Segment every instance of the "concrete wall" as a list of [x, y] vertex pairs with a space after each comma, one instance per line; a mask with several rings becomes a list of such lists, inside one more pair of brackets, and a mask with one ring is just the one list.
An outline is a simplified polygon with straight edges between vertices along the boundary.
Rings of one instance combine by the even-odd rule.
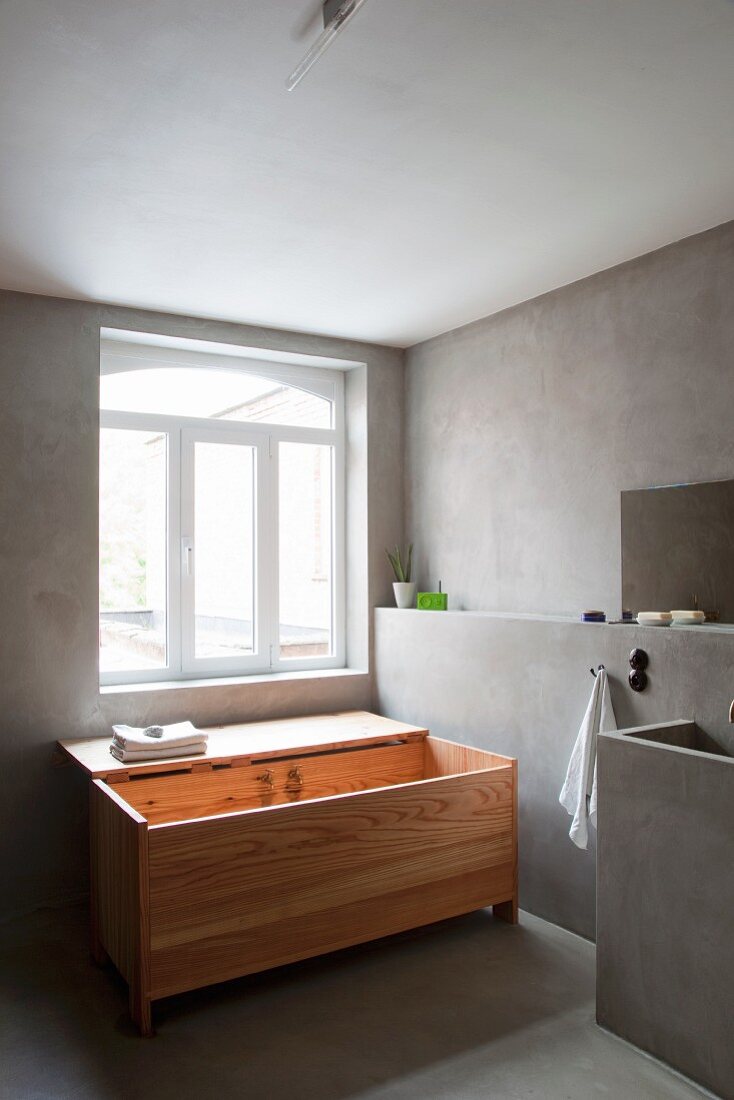
[[[429, 727], [434, 734], [519, 758], [519, 801], [520, 907], [591, 939], [595, 934], [595, 834], [587, 851], [578, 850], [567, 837], [571, 819], [557, 801], [571, 752], [593, 684], [589, 667], [604, 664], [610, 676], [613, 705], [619, 728], [637, 726], [681, 718], [693, 718], [713, 743], [734, 754], [734, 728], [728, 724], [728, 709], [733, 692], [734, 632], [721, 633], [705, 628], [659, 628], [506, 617], [490, 614], [407, 611], [383, 608], [376, 611], [376, 667], [379, 711], [389, 716]], [[629, 652], [637, 646], [649, 653], [648, 689], [635, 695], [627, 684]]]
[[[734, 383], [734, 222], [409, 349], [406, 374], [406, 535], [416, 543], [417, 580], [432, 588], [441, 578], [453, 608], [577, 614], [586, 607], [620, 613], [620, 492], [653, 484], [717, 479], [734, 476]], [[383, 712], [520, 758], [522, 905], [586, 936], [594, 935], [594, 852], [580, 853], [567, 840], [568, 822], [556, 799], [591, 686], [589, 666], [604, 662], [615, 676], [614, 697], [621, 725], [703, 714], [719, 738], [727, 738], [726, 711], [734, 686], [729, 675], [734, 639], [726, 634], [638, 634], [637, 629], [451, 616], [378, 612], [378, 701]], [[643, 645], [654, 658], [649, 692], [635, 697], [626, 686], [626, 654], [633, 644]]]
[[734, 221], [410, 349], [407, 359], [407, 530], [416, 543], [419, 582], [433, 585], [441, 578], [455, 608], [576, 613], [585, 607], [620, 612], [620, 490], [686, 481], [704, 481], [734, 476], [734, 385], [732, 381], [734, 338]]
[[204, 724], [368, 706], [372, 690], [370, 673], [182, 688], [157, 693], [150, 690], [99, 694], [97, 669], [98, 409], [99, 328], [105, 326], [353, 360], [364, 363], [349, 373], [346, 387], [351, 429], [349, 437], [348, 586], [351, 614], [348, 641], [349, 662], [365, 670], [370, 660], [372, 626], [368, 608], [390, 598], [389, 577], [382, 561], [382, 546], [402, 537], [403, 507], [399, 470], [402, 456], [402, 352], [357, 343], [79, 302], [2, 292], [0, 298], [0, 596], [4, 627], [0, 644], [0, 799], [2, 813], [3, 910], [17, 910], [76, 896], [86, 887], [85, 787], [71, 770], [50, 767], [52, 743], [60, 737], [107, 735], [111, 721], [171, 721], [185, 716]]
[[597, 1022], [667, 1062], [727, 1100], [734, 1100], [734, 1051], [731, 1008], [734, 979], [734, 938], [731, 931], [734, 906], [734, 760], [616, 736], [599, 738], [599, 842], [597, 984]]

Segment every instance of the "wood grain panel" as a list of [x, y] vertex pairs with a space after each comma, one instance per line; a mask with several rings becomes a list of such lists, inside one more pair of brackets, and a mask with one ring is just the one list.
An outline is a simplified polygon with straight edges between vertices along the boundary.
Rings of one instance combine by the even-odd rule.
[[510, 765], [513, 759], [431, 736], [424, 741], [425, 765], [425, 777], [448, 776]]
[[131, 1014], [143, 1034], [150, 1033], [150, 947], [149, 914], [148, 833], [146, 820], [134, 810], [112, 789], [96, 779], [90, 785], [90, 839], [92, 918], [92, 954], [99, 959], [103, 949], [129, 984]]
[[[260, 969], [509, 899], [513, 893], [514, 867], [512, 843], [513, 769], [509, 767], [302, 804], [151, 828], [149, 832], [151, 880], [152, 995], [156, 996]], [[467, 882], [466, 890], [454, 895], [446, 880]]]
[[490, 905], [508, 892], [509, 872], [503, 866], [470, 873], [454, 875], [323, 911], [284, 918], [265, 927], [224, 933], [191, 942], [183, 953], [179, 946], [158, 948], [153, 955], [154, 996], [159, 997], [250, 974], [457, 916]]
[[[420, 742], [366, 749], [255, 763], [242, 767], [134, 779], [125, 785], [123, 793], [126, 801], [152, 824], [157, 824], [289, 803], [417, 781], [423, 778], [423, 748]], [[288, 775], [295, 766], [303, 780], [301, 786]], [[273, 784], [272, 788], [260, 777], [270, 771]]]
[[[372, 896], [376, 891], [375, 880], [379, 876], [379, 892], [391, 893], [405, 885], [419, 885], [435, 880], [437, 857], [460, 864], [462, 870], [480, 872], [489, 865], [505, 868], [507, 872], [502, 881], [506, 884], [504, 898], [512, 892], [511, 844], [504, 835], [491, 840], [473, 840], [462, 845], [459, 860], [455, 846], [429, 849], [420, 847], [408, 857], [384, 862], [377, 877], [375, 866], [343, 862], [330, 875], [298, 876], [297, 897], [291, 880], [279, 877], [276, 871], [270, 871], [257, 880], [257, 894], [252, 888], [234, 891], [228, 897], [220, 882], [214, 884], [209, 910], [202, 912], [200, 904], [185, 900], [175, 913], [159, 911], [167, 930], [159, 938], [168, 946], [187, 945], [191, 939], [256, 928], [266, 923], [275, 923], [285, 915], [318, 912]], [[156, 935], [154, 945], [160, 941]]]
[[254, 723], [247, 723], [207, 729], [208, 744], [206, 753], [130, 764], [117, 761], [109, 752], [110, 741], [105, 738], [63, 740], [56, 743], [62, 753], [93, 778], [101, 778], [108, 782], [120, 782], [135, 774], [150, 774], [188, 770], [203, 762], [218, 765], [231, 763], [239, 758], [256, 759], [359, 745], [364, 747], [396, 740], [420, 740], [428, 734], [425, 729], [362, 711], [355, 711]]

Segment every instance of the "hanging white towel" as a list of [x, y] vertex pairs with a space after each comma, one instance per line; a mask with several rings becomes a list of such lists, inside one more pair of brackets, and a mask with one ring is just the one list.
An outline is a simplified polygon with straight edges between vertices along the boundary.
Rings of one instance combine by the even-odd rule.
[[606, 670], [602, 668], [597, 673], [589, 702], [569, 762], [566, 778], [558, 800], [573, 819], [569, 832], [570, 839], [582, 850], [588, 847], [588, 823], [596, 828], [597, 793], [596, 760], [597, 736], [599, 732], [609, 732], [617, 729]]

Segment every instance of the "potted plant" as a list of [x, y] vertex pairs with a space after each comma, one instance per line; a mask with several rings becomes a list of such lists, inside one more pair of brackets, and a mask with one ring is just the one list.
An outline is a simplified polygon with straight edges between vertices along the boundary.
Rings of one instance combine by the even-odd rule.
[[392, 567], [395, 578], [393, 585], [395, 596], [396, 604], [399, 609], [412, 608], [415, 604], [417, 584], [411, 581], [413, 545], [411, 542], [408, 547], [405, 561], [403, 561], [400, 548], [396, 546], [394, 552], [386, 551], [388, 559]]

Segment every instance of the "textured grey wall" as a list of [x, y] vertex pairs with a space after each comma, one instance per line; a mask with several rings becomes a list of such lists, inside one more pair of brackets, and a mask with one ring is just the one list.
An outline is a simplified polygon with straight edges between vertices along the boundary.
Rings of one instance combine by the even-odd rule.
[[[571, 819], [557, 801], [569, 758], [593, 684], [589, 668], [603, 662], [609, 673], [614, 710], [620, 728], [692, 717], [711, 739], [734, 754], [734, 730], [727, 721], [733, 689], [734, 633], [716, 633], [705, 628], [680, 629], [549, 621], [466, 613], [406, 611], [385, 608], [376, 610], [376, 666], [379, 710], [389, 716], [428, 727], [435, 734], [519, 758], [519, 800], [520, 906], [591, 939], [595, 932], [595, 850], [579, 851], [567, 837]], [[638, 646], [649, 652], [649, 687], [636, 696], [627, 685], [629, 651]]]
[[105, 735], [111, 720], [170, 720], [185, 715], [203, 724], [368, 706], [371, 696], [370, 675], [169, 690], [156, 696], [149, 691], [100, 695], [97, 674], [98, 382], [100, 325], [362, 361], [367, 365], [347, 385], [348, 405], [369, 426], [347, 440], [353, 463], [348, 531], [354, 553], [348, 562], [348, 591], [356, 609], [348, 638], [350, 657], [364, 668], [372, 634], [367, 608], [390, 598], [389, 578], [381, 559], [381, 546], [403, 535], [402, 486], [394, 471], [400, 468], [402, 445], [402, 352], [380, 347], [251, 327], [22, 294], [0, 293], [0, 576], [3, 629], [0, 644], [0, 803], [2, 810], [3, 910], [19, 909], [74, 896], [84, 889], [86, 856], [84, 789], [70, 770], [50, 768], [51, 745], [59, 737]]
[[732, 987], [734, 983], [734, 938], [731, 931], [734, 906], [734, 761], [607, 735], [599, 740], [599, 900], [597, 970], [597, 1018], [599, 1023], [669, 1063], [726, 1100], [734, 1100], [734, 1045], [732, 1041]]
[[[619, 613], [621, 603], [620, 490], [674, 482], [711, 480], [734, 476], [734, 222], [419, 345], [408, 351], [406, 377], [406, 535], [416, 543], [417, 580], [432, 588], [441, 578], [453, 608], [572, 613], [594, 606]], [[614, 697], [623, 725], [704, 713], [720, 738], [729, 736], [723, 717], [734, 687], [729, 675], [734, 639], [728, 635], [645, 634], [641, 643], [660, 661], [649, 692], [635, 699], [624, 686], [626, 652], [636, 634], [632, 627], [594, 627], [461, 617], [419, 619], [412, 611], [399, 618], [378, 612], [378, 703], [384, 712], [520, 758], [522, 905], [588, 937], [594, 933], [594, 852], [580, 853], [571, 846], [557, 796], [591, 685], [589, 665], [603, 662], [621, 678]]]
[[620, 490], [656, 484], [734, 477], [734, 386], [731, 375], [734, 344], [734, 221], [420, 345], [407, 354], [407, 532], [416, 542], [418, 580], [435, 585], [440, 576], [455, 608], [574, 612], [590, 607], [620, 611]]

